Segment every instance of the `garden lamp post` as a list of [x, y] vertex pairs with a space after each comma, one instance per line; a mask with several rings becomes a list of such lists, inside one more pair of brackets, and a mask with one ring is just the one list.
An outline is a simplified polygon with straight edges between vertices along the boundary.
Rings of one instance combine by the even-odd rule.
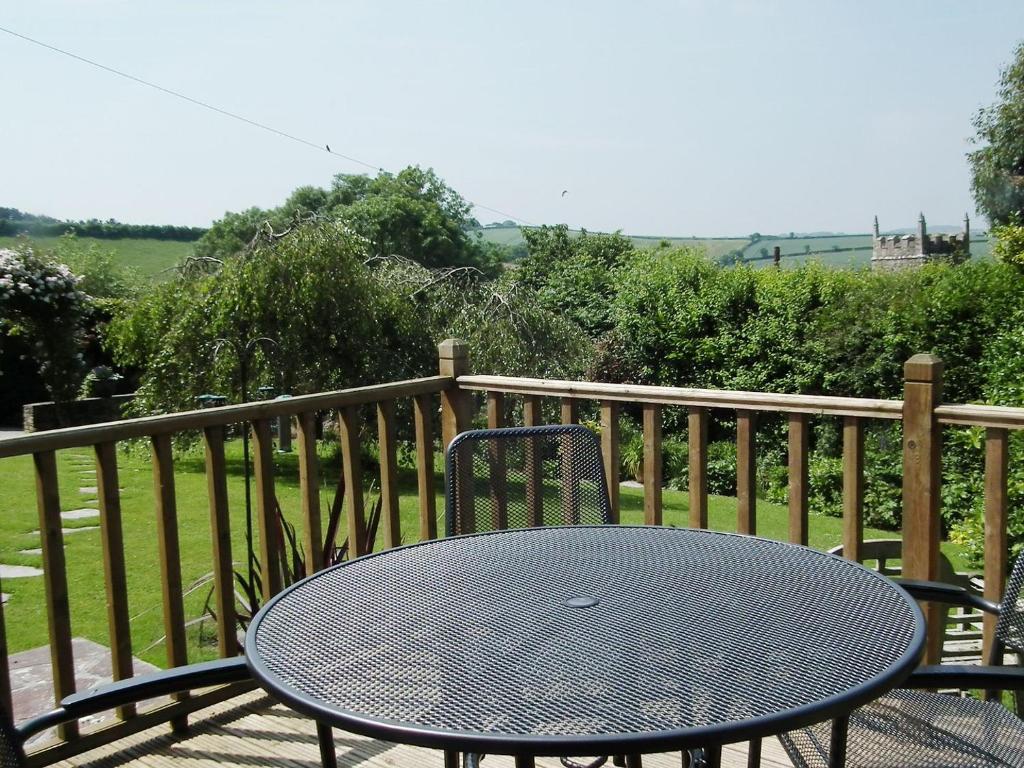
[[[249, 398], [248, 390], [250, 373], [250, 365], [255, 352], [262, 348], [265, 355], [269, 349], [279, 350], [279, 344], [269, 337], [256, 337], [244, 343], [240, 343], [232, 339], [222, 338], [215, 342], [213, 356], [215, 361], [222, 350], [227, 347], [233, 351], [238, 362], [240, 393], [242, 403], [248, 402]], [[249, 423], [243, 422], [243, 460], [246, 521], [246, 530], [248, 581], [249, 595], [255, 595], [255, 562], [256, 558], [253, 541], [252, 505], [250, 484], [251, 474], [249, 442]]]

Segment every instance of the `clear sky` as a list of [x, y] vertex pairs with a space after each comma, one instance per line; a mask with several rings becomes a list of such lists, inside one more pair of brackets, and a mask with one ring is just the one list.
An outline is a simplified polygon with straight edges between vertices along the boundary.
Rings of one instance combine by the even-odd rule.
[[[463, 196], [523, 220], [654, 235], [734, 235], [819, 230], [867, 232], [877, 212], [883, 228], [911, 226], [922, 209], [932, 224], [956, 224], [973, 205], [965, 156], [974, 111], [993, 100], [998, 71], [1024, 36], [1024, 0], [759, 0], [436, 2], [281, 2], [218, 0], [3, 0], [0, 25], [391, 171], [413, 163], [432, 167]], [[126, 222], [207, 225], [228, 210], [278, 205], [297, 185], [328, 185], [335, 172], [365, 172], [367, 168], [208, 111], [0, 32], [0, 205], [67, 218], [115, 218]], [[506, 218], [478, 209], [482, 222]]]

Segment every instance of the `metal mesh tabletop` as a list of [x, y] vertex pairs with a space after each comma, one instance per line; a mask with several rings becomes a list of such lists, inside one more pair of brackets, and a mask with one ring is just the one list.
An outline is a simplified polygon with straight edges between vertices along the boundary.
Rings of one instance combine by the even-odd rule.
[[843, 713], [898, 683], [913, 668], [923, 643], [923, 621], [913, 600], [887, 580], [851, 562], [810, 549], [749, 537], [669, 527], [574, 527], [513, 530], [433, 541], [368, 556], [317, 574], [278, 596], [254, 619], [245, 644], [251, 668], [264, 687], [294, 707], [343, 728], [397, 741], [469, 751], [561, 755], [585, 746], [635, 752], [729, 742], [780, 731]]

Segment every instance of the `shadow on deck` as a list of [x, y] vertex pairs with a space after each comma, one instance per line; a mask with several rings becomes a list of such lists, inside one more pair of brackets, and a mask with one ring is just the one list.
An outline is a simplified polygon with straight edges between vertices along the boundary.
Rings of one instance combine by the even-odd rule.
[[[313, 722], [257, 691], [218, 705], [192, 716], [188, 733], [176, 736], [157, 728], [56, 764], [62, 768], [197, 768], [209, 766], [279, 766], [287, 768], [320, 768], [318, 747]], [[346, 768], [361, 766], [368, 768], [442, 768], [443, 760], [440, 751], [383, 742], [336, 730], [335, 737], [339, 766]], [[777, 740], [773, 738], [764, 742], [761, 766], [768, 768], [792, 768]], [[723, 768], [741, 768], [746, 765], [746, 745], [734, 745], [723, 750]], [[679, 752], [644, 756], [645, 768], [676, 768], [681, 764]], [[500, 756], [489, 756], [483, 764], [488, 768], [513, 768], [513, 759]], [[537, 760], [538, 768], [559, 768], [557, 757]]]

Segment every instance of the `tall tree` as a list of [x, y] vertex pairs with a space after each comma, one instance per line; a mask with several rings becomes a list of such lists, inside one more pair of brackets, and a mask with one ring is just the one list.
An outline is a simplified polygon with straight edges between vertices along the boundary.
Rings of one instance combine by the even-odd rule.
[[1016, 47], [1012, 61], [1000, 72], [997, 102], [979, 110], [972, 121], [978, 134], [971, 141], [980, 147], [968, 154], [972, 177], [972, 189], [978, 210], [987, 217], [992, 226], [1024, 222], [1024, 121], [1024, 42]]

